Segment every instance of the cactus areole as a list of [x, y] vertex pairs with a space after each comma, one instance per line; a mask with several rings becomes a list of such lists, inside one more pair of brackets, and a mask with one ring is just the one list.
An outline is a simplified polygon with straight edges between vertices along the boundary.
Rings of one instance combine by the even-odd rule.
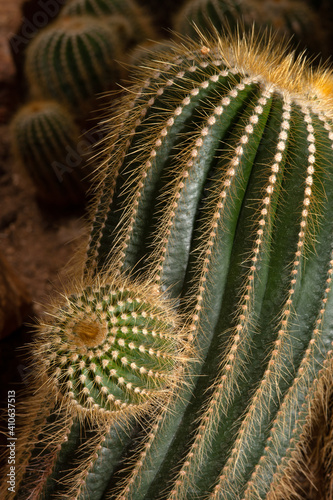
[[[34, 346], [37, 353], [48, 351], [49, 362], [37, 375], [61, 393], [57, 407], [36, 418], [40, 438], [38, 444], [29, 442], [30, 455], [22, 451], [22, 490], [44, 493], [42, 498], [62, 498], [136, 500], [247, 500], [291, 498], [296, 486], [293, 476], [325, 386], [332, 382], [333, 298], [331, 293], [333, 214], [333, 89], [330, 71], [310, 70], [306, 62], [273, 47], [268, 38], [248, 38], [202, 40], [198, 43], [183, 41], [153, 60], [137, 76], [137, 82], [124, 97], [114, 116], [104, 121], [108, 130], [95, 203], [91, 210], [91, 233], [82, 266], [82, 290], [75, 292], [48, 327], [43, 327]], [[146, 406], [130, 411], [151, 399], [155, 411], [145, 415]], [[123, 411], [126, 416], [121, 425], [114, 415]], [[58, 442], [49, 444], [50, 428]], [[115, 284], [125, 281], [124, 290], [115, 290]], [[98, 285], [100, 278], [114, 285]], [[160, 400], [155, 392], [170, 394]], [[147, 309], [153, 318], [142, 318]], [[28, 440], [29, 428], [22, 439]]]

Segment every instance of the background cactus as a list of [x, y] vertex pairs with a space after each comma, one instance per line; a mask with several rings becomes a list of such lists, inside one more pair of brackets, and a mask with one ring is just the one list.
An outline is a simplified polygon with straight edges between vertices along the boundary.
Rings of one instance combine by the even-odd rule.
[[163, 301], [158, 299], [156, 292], [153, 288], [119, 284], [115, 282], [108, 286], [88, 287], [81, 293], [70, 296], [58, 315], [46, 329], [49, 342], [45, 345], [45, 331], [35, 359], [44, 359], [40, 375], [55, 384], [55, 388], [68, 398], [67, 404], [78, 407], [80, 412], [92, 414], [102, 412], [104, 417], [120, 410], [122, 415], [127, 411], [135, 413], [135, 409], [163, 398], [167, 389], [175, 383], [176, 375], [176, 363], [181, 361], [180, 348], [183, 339], [175, 334], [177, 323], [171, 308], [167, 309]]
[[79, 129], [66, 109], [56, 102], [52, 101], [34, 101], [23, 106], [15, 115], [11, 124], [11, 135], [13, 151], [23, 169], [29, 176], [36, 187], [36, 195], [41, 202], [54, 206], [66, 206], [84, 203], [87, 186], [87, 178], [89, 171], [85, 164], [89, 156], [88, 145], [80, 137]]
[[155, 59], [164, 51], [170, 51], [172, 48], [172, 42], [168, 39], [164, 39], [156, 42], [150, 41], [140, 44], [136, 45], [134, 49], [130, 52], [128, 60], [131, 68], [135, 72], [137, 71], [137, 67], [144, 66], [148, 66], [150, 61]]
[[[246, 38], [234, 40], [216, 40], [178, 45], [141, 75], [140, 82], [123, 98], [117, 115], [110, 119], [99, 192], [92, 210], [91, 234], [82, 268], [82, 282], [75, 297], [82, 296], [76, 306], [69, 297], [67, 309], [51, 315], [50, 325], [41, 329], [37, 344], [37, 353], [50, 352], [51, 373], [44, 365], [35, 382], [46, 376], [48, 383], [32, 399], [34, 421], [26, 424], [19, 456], [21, 498], [56, 497], [64, 498], [169, 499], [291, 499], [296, 486], [289, 480], [309, 435], [309, 428], [326, 385], [332, 385], [332, 307], [331, 278], [333, 270], [332, 238], [333, 222], [333, 130], [332, 91], [329, 72], [310, 72], [301, 61], [295, 61], [264, 38], [259, 42]], [[78, 326], [76, 318], [82, 307], [93, 321], [109, 317], [106, 309], [111, 300], [103, 285], [112, 277], [112, 282], [143, 286], [145, 303], [157, 294], [162, 302], [171, 299], [175, 315], [180, 315], [178, 327], [191, 363], [184, 359], [175, 388], [143, 425], [130, 415], [122, 427], [106, 418], [104, 426], [97, 417], [88, 421], [63, 398], [65, 388], [72, 392], [74, 369], [63, 354], [55, 344], [65, 342], [64, 350], [71, 350], [71, 340], [62, 340], [61, 330], [66, 329], [66, 338], [86, 342], [88, 350], [102, 334], [100, 328]], [[82, 289], [101, 280], [103, 299], [96, 300], [96, 312], [86, 308]], [[57, 404], [44, 388], [62, 376]], [[95, 365], [96, 351], [87, 355]], [[28, 438], [39, 433], [38, 444]], [[166, 324], [173, 324], [167, 313]]]
[[133, 44], [154, 37], [155, 33], [147, 12], [133, 0], [70, 0], [63, 8], [61, 12], [61, 16], [71, 16], [90, 15], [105, 18], [105, 16], [109, 16], [110, 22], [114, 16], [121, 16], [129, 20], [130, 32], [127, 37], [129, 43]]
[[210, 32], [213, 25], [219, 33], [228, 25], [234, 31], [240, 22], [247, 29], [251, 29], [253, 22], [258, 27], [271, 27], [279, 38], [291, 39], [291, 43], [300, 51], [306, 48], [317, 55], [320, 51], [328, 58], [326, 50], [326, 35], [319, 26], [318, 14], [304, 1], [290, 0], [270, 0], [266, 1], [256, 0], [188, 0], [174, 18], [174, 28], [176, 32], [193, 37], [198, 38], [198, 33], [195, 28], [194, 23], [202, 32]]
[[126, 26], [126, 20], [116, 17], [107, 23], [91, 16], [82, 16], [78, 17], [60, 18], [38, 34], [28, 47], [26, 57], [25, 72], [32, 97], [53, 98], [69, 106], [71, 110], [81, 117], [86, 115], [87, 111], [91, 110], [97, 94], [113, 87], [115, 83], [121, 76], [121, 70], [118, 62], [122, 57], [124, 25]]

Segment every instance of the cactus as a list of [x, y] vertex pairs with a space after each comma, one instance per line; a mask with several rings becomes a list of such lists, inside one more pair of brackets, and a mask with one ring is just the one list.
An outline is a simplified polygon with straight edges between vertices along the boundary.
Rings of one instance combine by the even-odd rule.
[[88, 185], [86, 178], [89, 172], [85, 164], [88, 157], [88, 144], [80, 138], [79, 130], [72, 117], [63, 106], [54, 101], [33, 101], [21, 107], [14, 117], [11, 124], [11, 136], [13, 151], [18, 160], [21, 167], [31, 178], [36, 188], [36, 195], [41, 202], [55, 206], [64, 206], [82, 204], [85, 199], [85, 195]]
[[138, 42], [146, 40], [148, 38], [154, 38], [155, 33], [148, 15], [143, 8], [136, 4], [135, 0], [72, 0], [63, 7], [61, 12], [61, 16], [72, 16], [89, 15], [99, 17], [109, 16], [110, 22], [114, 16], [121, 16], [125, 19], [128, 19], [131, 28], [127, 37], [129, 43], [134, 44]]
[[199, 38], [195, 25], [202, 31], [208, 32], [215, 28], [220, 32], [228, 25], [232, 30], [236, 29], [239, 22], [243, 23], [245, 28], [249, 29], [254, 22], [257, 26], [274, 28], [276, 36], [289, 38], [293, 37], [291, 41], [299, 51], [307, 48], [316, 54], [322, 50], [326, 55], [325, 37], [322, 31], [317, 13], [308, 5], [304, 2], [295, 0], [270, 0], [266, 1], [256, 0], [188, 0], [174, 18], [174, 29], [181, 34]]
[[[330, 71], [313, 71], [265, 38], [245, 37], [237, 39], [223, 38], [176, 44], [137, 76], [139, 82], [123, 97], [116, 115], [106, 122], [105, 155], [99, 174], [99, 188], [91, 214], [91, 231], [85, 254], [77, 264], [82, 283], [66, 298], [68, 306], [50, 314], [50, 323], [39, 330], [35, 358], [46, 360], [36, 372], [36, 384], [46, 381], [28, 403], [35, 409], [22, 434], [19, 458], [21, 498], [77, 498], [130, 500], [163, 500], [292, 499], [296, 486], [292, 473], [302, 466], [302, 451], [308, 444], [311, 425], [319, 411], [325, 387], [332, 387], [332, 366], [333, 180], [333, 96]], [[120, 410], [109, 417], [99, 386], [104, 385], [106, 394], [112, 394], [100, 365], [108, 362], [114, 348], [100, 323], [113, 324], [107, 305], [119, 301], [120, 286], [133, 290], [134, 303], [141, 286], [143, 302], [155, 313], [155, 296], [162, 313], [161, 328], [170, 324], [172, 338], [158, 340], [162, 352], [176, 352], [169, 365], [158, 368], [168, 376], [157, 389], [167, 392], [160, 402], [154, 399], [148, 412]], [[118, 344], [132, 342], [134, 330], [119, 336]], [[117, 316], [111, 336], [117, 341], [121, 321]], [[129, 376], [127, 349], [122, 370]], [[179, 369], [174, 376], [175, 359], [179, 359]], [[126, 403], [135, 404], [125, 390]], [[47, 394], [51, 386], [58, 397]], [[86, 347], [85, 356], [76, 351]], [[37, 444], [31, 438], [39, 434]]]
[[[180, 322], [180, 315], [175, 313], [175, 304], [160, 293], [154, 284], [136, 282], [125, 277], [112, 278], [100, 279], [74, 286], [48, 310], [51, 320], [40, 322], [39, 333], [35, 338], [32, 361], [35, 366], [33, 389], [38, 395], [29, 400], [29, 411], [33, 416], [33, 421], [23, 422], [22, 445], [17, 459], [22, 462], [18, 477], [19, 485], [19, 499], [33, 494], [35, 498], [52, 495], [55, 486], [47, 475], [57, 475], [59, 466], [77, 460], [78, 446], [81, 458], [99, 443], [112, 426], [119, 425], [119, 432], [123, 432], [129, 418], [138, 420], [149, 413], [150, 419], [160, 407], [166, 405], [179, 386], [184, 365], [188, 358], [185, 339]], [[87, 429], [94, 429], [97, 435], [91, 436], [83, 446], [81, 433], [90, 435]], [[39, 443], [30, 443], [31, 429], [39, 433]], [[101, 485], [96, 484], [91, 494], [91, 498], [100, 493]], [[43, 470], [40, 475], [40, 454], [43, 454]], [[77, 480], [71, 488], [78, 488]], [[84, 466], [80, 474], [84, 476]]]
[[[50, 325], [45, 326], [40, 347], [36, 349], [37, 359], [43, 359], [40, 377], [46, 376], [47, 381], [55, 384], [55, 388], [68, 400], [64, 404], [75, 406], [80, 413], [91, 414], [102, 412], [104, 418], [118, 412], [123, 416], [126, 411], [133, 412], [163, 397], [176, 378], [176, 362], [181, 361], [181, 356], [176, 356], [182, 337], [174, 335], [177, 323], [171, 308], [166, 309], [164, 301], [159, 301], [155, 289], [114, 282], [105, 286], [86, 287], [83, 293], [74, 293], [68, 297], [65, 306], [61, 307]], [[49, 340], [46, 346], [44, 341], [46, 333]]]
[[27, 50], [25, 72], [32, 97], [53, 98], [67, 105], [78, 116], [85, 116], [87, 112], [91, 110], [97, 94], [112, 88], [122, 75], [120, 67], [116, 61], [121, 59], [123, 46], [121, 34], [124, 28], [124, 22], [117, 17], [112, 21], [105, 22], [90, 16], [60, 18], [44, 30], [32, 41]]
[[173, 25], [176, 32], [198, 39], [198, 32], [195, 27], [199, 27], [201, 31], [211, 31], [213, 25], [219, 32], [228, 23], [232, 28], [241, 20], [242, 16], [249, 14], [249, 8], [246, 2], [240, 2], [233, 0], [187, 0], [174, 17]]

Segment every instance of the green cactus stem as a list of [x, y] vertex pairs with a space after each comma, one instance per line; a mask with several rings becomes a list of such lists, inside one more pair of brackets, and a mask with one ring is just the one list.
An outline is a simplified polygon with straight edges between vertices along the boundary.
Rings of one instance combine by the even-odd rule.
[[96, 103], [96, 94], [109, 90], [123, 76], [119, 61], [122, 55], [123, 43], [124, 20], [117, 17], [107, 23], [91, 16], [61, 18], [39, 33], [31, 43], [27, 50], [25, 69], [31, 95], [40, 98], [53, 98], [67, 105], [78, 116], [84, 116]]
[[11, 138], [13, 151], [22, 169], [32, 180], [36, 188], [36, 196], [42, 203], [54, 206], [65, 206], [82, 204], [85, 200], [88, 183], [87, 177], [89, 173], [86, 163], [89, 156], [88, 144], [80, 138], [79, 130], [70, 113], [61, 105], [54, 101], [33, 101], [23, 106], [16, 114], [11, 123]]
[[134, 44], [156, 36], [147, 12], [133, 0], [70, 0], [63, 8], [61, 12], [61, 16], [76, 16], [87, 15], [105, 18], [106, 15], [111, 22], [114, 16], [120, 16], [129, 21], [129, 32], [127, 36], [128, 44]]
[[128, 58], [130, 66], [135, 74], [137, 70], [137, 67], [149, 65], [149, 61], [157, 58], [161, 52], [165, 51], [168, 52], [172, 49], [172, 41], [166, 39], [153, 42], [155, 41], [150, 41], [140, 44], [136, 45], [134, 49], [130, 53]]
[[[38, 484], [43, 484], [44, 498], [84, 498], [122, 500], [291, 500], [296, 489], [295, 471], [302, 467], [301, 451], [308, 443], [311, 424], [323, 399], [324, 386], [332, 386], [333, 298], [331, 287], [333, 268], [333, 96], [330, 71], [311, 71], [303, 60], [296, 60], [266, 38], [257, 39], [245, 36], [241, 39], [203, 39], [198, 43], [182, 41], [168, 53], [164, 52], [137, 75], [137, 83], [122, 99], [116, 114], [104, 123], [110, 131], [105, 140], [105, 155], [100, 169], [99, 190], [91, 211], [91, 231], [84, 258], [77, 262], [85, 284], [111, 275], [116, 280], [138, 283], [161, 294], [161, 301], [172, 301], [171, 309], [181, 317], [173, 335], [185, 340], [184, 353], [170, 397], [157, 404], [150, 418], [127, 418], [123, 428], [107, 418], [104, 426], [92, 418], [90, 428], [68, 402], [51, 412], [45, 425], [38, 423], [40, 442], [31, 444], [32, 458], [26, 457], [21, 470], [34, 470], [35, 489], [29, 498], [37, 498]], [[55, 369], [68, 390], [79, 394], [79, 405], [86, 404], [80, 383], [69, 380], [80, 368], [67, 372], [58, 365], [63, 353], [51, 349], [51, 371], [43, 370], [47, 385], [53, 383]], [[56, 451], [49, 452], [50, 429], [61, 429]], [[46, 330], [45, 345], [39, 336], [37, 354], [49, 350]], [[60, 313], [50, 325], [62, 329], [64, 314]], [[104, 334], [98, 326], [97, 340], [104, 341]], [[22, 487], [30, 482], [23, 472]], [[75, 335], [75, 318], [69, 336]], [[101, 399], [94, 396], [92, 404], [100, 404]], [[78, 330], [87, 337], [86, 327]], [[166, 314], [165, 323], [173, 325]]]

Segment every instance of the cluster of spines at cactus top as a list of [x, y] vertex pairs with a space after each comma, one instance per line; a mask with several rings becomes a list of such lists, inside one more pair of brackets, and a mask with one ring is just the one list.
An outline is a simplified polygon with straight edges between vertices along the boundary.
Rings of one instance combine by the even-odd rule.
[[[168, 499], [285, 499], [291, 497], [293, 485], [288, 480], [300, 459], [300, 445], [305, 445], [309, 425], [325, 384], [330, 384], [332, 304], [331, 282], [333, 270], [332, 240], [333, 220], [333, 124], [331, 72], [311, 72], [301, 60], [295, 61], [278, 46], [276, 50], [266, 38], [217, 39], [177, 44], [137, 77], [139, 81], [122, 100], [118, 114], [104, 124], [110, 129], [105, 141], [105, 157], [100, 170], [99, 192], [91, 211], [91, 232], [82, 271], [86, 278], [112, 270], [112, 276], [144, 281], [148, 275], [152, 287], [173, 301], [173, 307], [181, 316], [186, 338], [196, 359], [186, 368], [186, 383], [175, 388], [176, 395], [163, 403], [130, 447], [128, 442], [138, 423], [128, 418], [128, 428], [98, 426], [101, 413], [96, 412], [79, 468], [64, 460], [68, 448], [60, 442], [48, 486], [63, 499], [84, 495], [125, 500]], [[52, 367], [72, 393], [73, 382], [58, 364], [62, 354], [53, 350]], [[77, 443], [77, 432], [68, 425], [65, 443]], [[87, 325], [77, 330], [89, 341], [92, 329]], [[43, 440], [37, 448], [35, 464], [43, 448]], [[98, 488], [91, 485], [97, 476], [100, 482]], [[49, 383], [55, 378], [45, 369]], [[80, 405], [86, 402], [84, 393], [80, 394]], [[66, 404], [60, 410], [66, 413], [71, 406]]]
[[197, 38], [199, 37], [197, 29], [204, 32], [211, 32], [214, 27], [220, 32], [228, 25], [231, 30], [236, 30], [239, 23], [243, 25], [245, 29], [250, 30], [253, 25], [271, 27], [275, 32], [275, 36], [281, 38], [285, 37], [292, 38], [291, 42], [299, 50], [310, 49], [316, 56], [319, 51], [326, 53], [325, 35], [320, 27], [319, 17], [307, 2], [299, 1], [284, 1], [268, 0], [264, 2], [260, 0], [187, 0], [174, 17], [174, 29], [179, 33]]

